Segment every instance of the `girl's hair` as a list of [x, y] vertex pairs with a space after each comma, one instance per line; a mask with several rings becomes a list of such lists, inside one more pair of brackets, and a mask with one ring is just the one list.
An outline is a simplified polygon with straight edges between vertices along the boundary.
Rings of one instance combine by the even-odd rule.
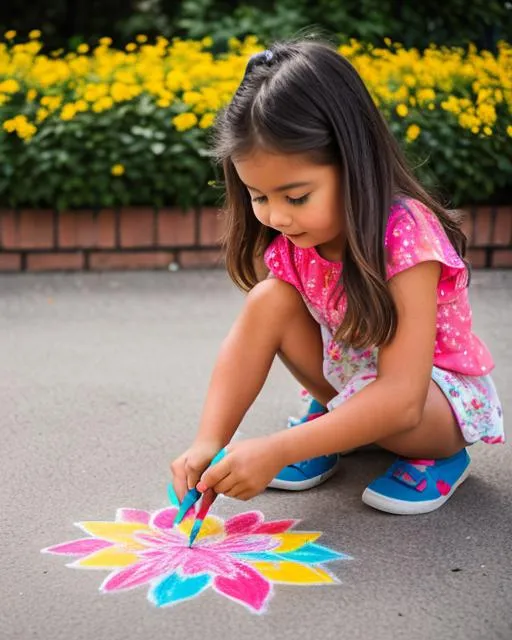
[[420, 185], [411, 172], [397, 143], [360, 77], [350, 63], [326, 43], [305, 40], [276, 44], [250, 61], [244, 79], [227, 108], [218, 117], [215, 129], [215, 157], [222, 163], [225, 177], [227, 228], [225, 239], [227, 270], [232, 280], [242, 289], [249, 290], [261, 279], [257, 266], [266, 248], [278, 232], [261, 224], [254, 215], [249, 194], [235, 170], [233, 159], [242, 158], [257, 149], [283, 154], [307, 154], [312, 162], [322, 165], [338, 165], [342, 171], [346, 239], [343, 256], [342, 285], [347, 295], [347, 309], [335, 338], [357, 347], [385, 344], [394, 336], [397, 322], [396, 309], [386, 283], [385, 231], [391, 206], [396, 199], [410, 197], [422, 202], [436, 214], [458, 254], [463, 258], [465, 251], [465, 239], [455, 212], [448, 212]]

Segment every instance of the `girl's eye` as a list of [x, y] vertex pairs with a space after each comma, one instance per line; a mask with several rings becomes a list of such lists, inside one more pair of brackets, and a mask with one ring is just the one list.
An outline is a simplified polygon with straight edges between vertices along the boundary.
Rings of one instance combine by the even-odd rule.
[[298, 198], [295, 198], [287, 197], [288, 202], [292, 205], [296, 206], [304, 204], [307, 202], [310, 194], [306, 194]]
[[261, 196], [259, 197], [255, 197], [251, 199], [252, 202], [258, 204], [263, 204], [263, 203], [266, 199], [266, 197], [265, 196]]

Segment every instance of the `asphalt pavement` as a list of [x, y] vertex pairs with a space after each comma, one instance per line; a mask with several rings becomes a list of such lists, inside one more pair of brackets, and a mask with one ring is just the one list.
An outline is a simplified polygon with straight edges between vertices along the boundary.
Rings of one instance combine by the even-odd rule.
[[[0, 558], [0, 639], [5, 640], [123, 640], [173, 638], [220, 640], [244, 639], [431, 640], [512, 640], [512, 459], [510, 445], [474, 445], [471, 475], [444, 507], [428, 515], [405, 517], [386, 515], [364, 505], [359, 498], [366, 485], [389, 465], [393, 456], [383, 451], [361, 451], [344, 458], [340, 473], [321, 487], [301, 493], [267, 491], [248, 503], [225, 499], [214, 504], [214, 512], [224, 520], [252, 509], [263, 513], [267, 521], [297, 518], [296, 531], [322, 531], [318, 544], [352, 557], [327, 563], [339, 583], [314, 586], [275, 584], [264, 614], [256, 615], [238, 602], [209, 589], [194, 598], [160, 609], [148, 601], [145, 586], [117, 593], [100, 594], [99, 587], [109, 571], [69, 569], [72, 558], [40, 553], [43, 548], [85, 536], [73, 523], [112, 520], [119, 506], [154, 512], [167, 506], [168, 463], [187, 446], [194, 434], [216, 352], [244, 300], [222, 270], [210, 271], [0, 276]], [[512, 413], [512, 271], [474, 272], [471, 294], [476, 332], [489, 346], [496, 360], [494, 378], [504, 406], [506, 429], [512, 435], [509, 418]], [[263, 391], [239, 429], [243, 438], [262, 435], [285, 426], [287, 417], [299, 409], [298, 386], [278, 362], [272, 370]]]

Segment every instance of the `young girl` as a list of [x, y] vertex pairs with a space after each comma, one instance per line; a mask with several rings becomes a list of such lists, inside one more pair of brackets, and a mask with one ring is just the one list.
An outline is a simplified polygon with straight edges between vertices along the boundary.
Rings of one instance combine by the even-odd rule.
[[[373, 443], [400, 456], [387, 472], [365, 488], [362, 501], [375, 508], [398, 514], [426, 513], [440, 507], [467, 476], [470, 459], [465, 447], [479, 440], [490, 443], [504, 442], [501, 407], [490, 375], [494, 363], [485, 345], [472, 333], [467, 264], [463, 260], [465, 240], [455, 217], [424, 191], [407, 166], [401, 152], [355, 69], [329, 45], [307, 41], [275, 45], [250, 60], [243, 80], [231, 103], [217, 120], [216, 152], [223, 163], [227, 192], [227, 268], [235, 284], [249, 292], [244, 307], [223, 344], [215, 365], [199, 429], [192, 446], [171, 464], [175, 489], [180, 498], [193, 486], [247, 501], [269, 486], [291, 489], [310, 488], [328, 478], [338, 466], [338, 453]], [[314, 399], [301, 425], [264, 437], [230, 443], [233, 434], [262, 387], [276, 353]], [[226, 458], [207, 469], [214, 455], [228, 443]]]

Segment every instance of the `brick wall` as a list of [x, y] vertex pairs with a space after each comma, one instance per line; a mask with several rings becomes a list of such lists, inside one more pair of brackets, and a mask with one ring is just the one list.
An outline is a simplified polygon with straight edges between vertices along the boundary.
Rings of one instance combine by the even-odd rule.
[[[184, 268], [221, 266], [223, 261], [218, 242], [224, 228], [218, 209], [208, 208], [186, 212], [173, 208], [156, 210], [145, 208], [94, 211], [87, 210], [57, 213], [49, 210], [0, 210], [0, 272], [72, 270], [103, 270]], [[469, 259], [474, 267], [512, 267], [512, 206], [500, 207], [476, 207], [468, 209], [464, 225], [469, 244]]]

